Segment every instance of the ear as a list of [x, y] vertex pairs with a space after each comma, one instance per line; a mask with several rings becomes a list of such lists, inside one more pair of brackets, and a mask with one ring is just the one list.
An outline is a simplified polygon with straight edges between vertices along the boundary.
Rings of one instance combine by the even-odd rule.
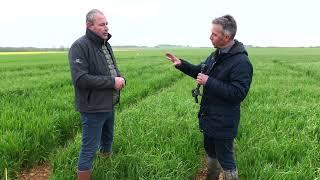
[[86, 25], [88, 29], [91, 29], [93, 25], [93, 23], [91, 22], [87, 22]]
[[225, 40], [227, 41], [231, 41], [231, 36], [229, 34], [225, 34]]
[[230, 37], [229, 33], [225, 33], [225, 37], [226, 39], [230, 39], [231, 35]]

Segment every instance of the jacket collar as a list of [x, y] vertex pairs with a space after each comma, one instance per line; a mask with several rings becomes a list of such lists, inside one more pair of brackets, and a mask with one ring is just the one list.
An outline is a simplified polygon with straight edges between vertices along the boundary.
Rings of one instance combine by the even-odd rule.
[[[248, 54], [243, 44], [237, 40], [235, 39], [233, 44], [230, 48], [226, 53], [227, 54], [233, 55], [243, 53], [247, 55], [248, 55]], [[223, 53], [225, 53], [224, 51]]]
[[111, 34], [108, 33], [108, 38], [109, 39], [105, 40], [101, 38], [96, 34], [94, 32], [87, 28], [86, 31], [86, 36], [97, 45], [102, 45], [104, 44], [112, 37]]
[[218, 49], [220, 50], [220, 53], [228, 53], [232, 46], [234, 45], [235, 41], [233, 40], [229, 42], [229, 43], [226, 47]]
[[217, 48], [215, 52], [213, 52], [213, 57], [217, 63], [221, 63], [221, 62], [226, 60], [233, 56], [240, 54], [244, 54], [248, 56], [248, 54], [243, 44], [240, 42], [236, 40], [234, 40], [234, 42], [230, 49], [225, 53], [226, 52], [219, 53], [220, 50], [218, 49]]

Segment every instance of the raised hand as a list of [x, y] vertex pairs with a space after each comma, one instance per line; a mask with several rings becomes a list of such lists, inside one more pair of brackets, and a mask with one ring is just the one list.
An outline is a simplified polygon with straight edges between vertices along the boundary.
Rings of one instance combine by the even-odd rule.
[[164, 55], [166, 55], [166, 58], [172, 62], [174, 66], [179, 66], [181, 64], [181, 60], [171, 53], [168, 52]]

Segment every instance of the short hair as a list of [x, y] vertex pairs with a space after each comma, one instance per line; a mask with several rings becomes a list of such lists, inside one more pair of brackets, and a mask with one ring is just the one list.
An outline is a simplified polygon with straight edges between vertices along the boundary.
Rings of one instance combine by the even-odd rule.
[[237, 31], [237, 25], [235, 19], [230, 15], [224, 15], [224, 16], [216, 18], [212, 21], [212, 24], [217, 24], [222, 26], [223, 32], [225, 34], [226, 34], [230, 35], [231, 39], [234, 39], [235, 36]]
[[102, 14], [103, 16], [103, 12], [97, 9], [93, 9], [89, 11], [86, 16], [86, 23], [91, 22], [89, 23], [94, 23], [95, 18], [94, 20], [95, 13], [96, 14]]

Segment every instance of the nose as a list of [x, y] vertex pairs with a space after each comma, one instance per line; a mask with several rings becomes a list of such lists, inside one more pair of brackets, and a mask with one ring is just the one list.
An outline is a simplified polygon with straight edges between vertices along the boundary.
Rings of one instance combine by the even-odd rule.
[[105, 27], [106, 32], [107, 31], [109, 30], [109, 29], [107, 25]]

